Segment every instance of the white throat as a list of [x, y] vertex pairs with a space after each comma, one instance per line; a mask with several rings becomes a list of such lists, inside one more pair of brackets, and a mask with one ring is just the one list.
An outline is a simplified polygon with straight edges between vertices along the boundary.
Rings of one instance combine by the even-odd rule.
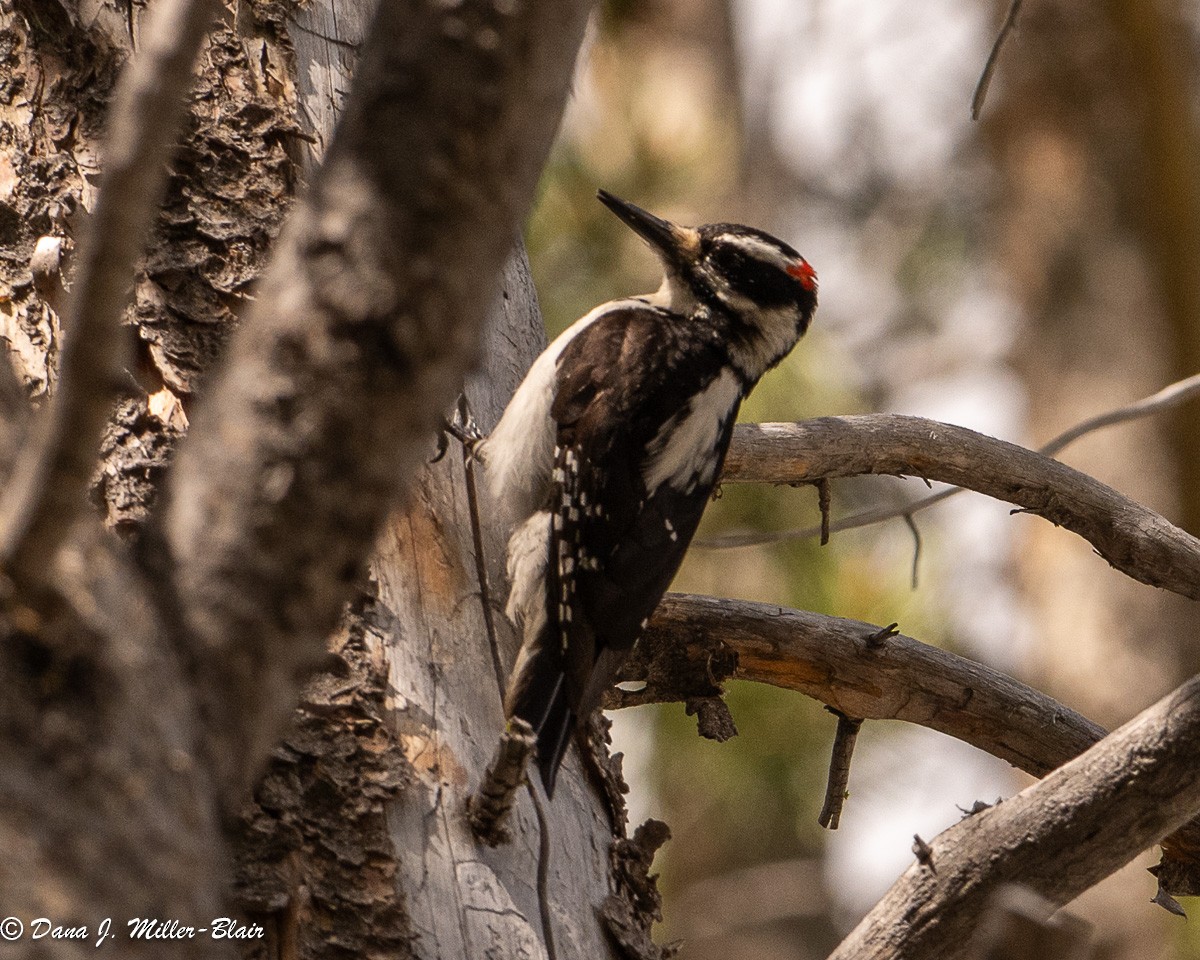
[[673, 271], [666, 270], [661, 284], [655, 292], [642, 298], [651, 305], [686, 315], [695, 308], [697, 301], [689, 284], [684, 281]]

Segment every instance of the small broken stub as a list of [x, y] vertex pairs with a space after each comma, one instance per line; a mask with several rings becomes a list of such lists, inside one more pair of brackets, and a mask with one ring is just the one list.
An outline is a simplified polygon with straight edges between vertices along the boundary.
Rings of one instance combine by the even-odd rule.
[[724, 742], [738, 735], [738, 730], [727, 705], [721, 696], [694, 697], [687, 700], [685, 707], [687, 715], [697, 716], [697, 731], [701, 737], [719, 742]]
[[536, 747], [536, 736], [531, 726], [521, 718], [513, 718], [502, 735], [493, 759], [487, 768], [480, 786], [467, 800], [467, 815], [473, 831], [480, 842], [493, 847], [508, 842], [512, 837], [505, 824], [515, 802], [516, 794], [526, 782], [528, 766]]

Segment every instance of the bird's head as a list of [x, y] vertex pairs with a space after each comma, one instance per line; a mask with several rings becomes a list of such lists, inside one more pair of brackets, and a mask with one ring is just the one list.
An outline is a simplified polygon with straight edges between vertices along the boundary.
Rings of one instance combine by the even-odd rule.
[[810, 324], [817, 302], [817, 279], [814, 270], [802, 256], [789, 245], [759, 229], [730, 223], [709, 224], [694, 228], [677, 225], [601, 190], [597, 198], [653, 248], [662, 263], [666, 278], [654, 302], [685, 314], [703, 305], [720, 310], [739, 321], [742, 335], [747, 339], [744, 352], [747, 370], [755, 379], [785, 355]]

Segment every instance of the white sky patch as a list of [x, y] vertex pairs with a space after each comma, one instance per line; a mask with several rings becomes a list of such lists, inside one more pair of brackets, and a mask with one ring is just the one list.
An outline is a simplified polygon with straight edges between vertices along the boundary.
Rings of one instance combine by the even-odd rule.
[[857, 183], [874, 165], [901, 181], [927, 181], [943, 169], [970, 130], [969, 102], [993, 28], [986, 5], [963, 5], [952, 0], [927, 0], [923, 4], [829, 0], [802, 8], [787, 0], [738, 0], [734, 8], [745, 66], [747, 91], [752, 112], [769, 108], [780, 152], [806, 168], [822, 168], [834, 182]]
[[854, 924], [913, 862], [913, 834], [928, 841], [959, 820], [977, 799], [990, 804], [1017, 791], [1022, 783], [1008, 765], [950, 737], [916, 726], [867, 722], [858, 739], [850, 775], [849, 796], [845, 804], [839, 830], [828, 832], [825, 868], [830, 890], [845, 913], [848, 928]]

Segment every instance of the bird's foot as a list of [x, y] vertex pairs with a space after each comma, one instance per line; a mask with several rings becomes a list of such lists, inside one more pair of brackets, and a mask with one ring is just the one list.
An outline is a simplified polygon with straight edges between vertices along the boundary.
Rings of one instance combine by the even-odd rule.
[[480, 431], [464, 394], [460, 394], [459, 400], [452, 415], [443, 421], [443, 428], [438, 440], [437, 453], [431, 462], [435, 463], [441, 460], [447, 451], [449, 438], [453, 437], [461, 443], [467, 456], [477, 460], [476, 449], [485, 438], [484, 434]]

